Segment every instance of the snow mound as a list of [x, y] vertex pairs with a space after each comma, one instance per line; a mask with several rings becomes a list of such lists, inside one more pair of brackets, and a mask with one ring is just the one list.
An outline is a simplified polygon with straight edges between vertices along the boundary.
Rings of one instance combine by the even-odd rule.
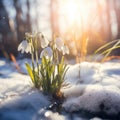
[[[75, 111], [84, 110], [89, 111], [93, 113], [97, 113], [101, 112], [105, 113], [109, 115], [116, 115], [120, 113], [120, 103], [119, 105], [120, 99], [120, 72], [119, 67], [120, 69], [120, 64], [114, 63], [103, 63], [105, 64], [93, 63], [83, 62], [83, 63], [72, 66], [71, 65], [67, 73], [67, 79], [66, 81], [70, 84], [68, 88], [62, 90], [66, 99], [66, 100], [63, 104], [63, 108], [64, 106], [65, 110], [70, 112]], [[80, 68], [80, 72], [79, 70]]]
[[20, 94], [18, 95], [11, 96], [2, 101], [0, 107], [0, 116], [1, 120], [9, 120], [7, 119], [15, 120], [23, 120], [21, 119], [29, 120], [33, 117], [37, 116], [37, 113], [39, 110], [44, 108], [50, 104], [48, 100], [48, 98], [47, 98], [40, 92], [36, 90], [31, 90], [21, 95]]
[[[18, 73], [13, 63], [8, 63], [6, 60], [2, 59], [4, 60], [0, 60], [0, 120], [23, 120], [21, 119], [27, 120], [31, 120], [29, 119], [35, 120], [39, 119], [46, 120], [57, 120], [55, 119], [63, 120], [67, 120], [71, 119], [71, 113], [73, 120], [83, 120], [87, 119], [77, 114], [72, 113], [73, 111], [79, 111], [77, 113], [82, 110], [84, 111], [88, 111], [91, 113], [97, 113], [102, 112], [108, 115], [116, 115], [120, 114], [120, 63], [115, 61], [111, 62], [100, 63], [96, 63], [82, 62], [81, 64], [69, 65], [69, 68], [67, 72], [65, 81], [70, 85], [66, 88], [62, 89], [62, 93], [63, 92], [66, 99], [65, 100], [63, 104], [63, 106], [66, 111], [61, 116], [60, 114], [56, 112], [48, 111], [47, 108], [50, 104], [49, 98], [43, 95], [41, 92], [34, 89], [29, 76], [25, 75], [27, 72], [26, 71], [24, 63], [27, 62], [31, 63], [28, 59], [22, 60], [17, 62], [25, 74], [22, 74]], [[99, 120], [101, 119], [96, 116], [96, 118], [90, 119], [93, 120]]]
[[44, 120], [70, 120], [66, 117], [68, 116], [61, 115], [57, 112], [53, 112], [48, 110], [41, 109], [38, 113], [37, 118], [34, 119], [37, 120], [35, 119]]
[[[0, 60], [0, 120], [23, 120], [29, 120], [33, 117], [38, 115], [36, 113], [41, 109], [42, 109], [50, 104], [48, 98], [45, 96], [39, 91], [35, 89], [34, 89], [29, 76], [27, 75], [21, 74], [17, 72], [13, 63], [9, 63], [4, 60]], [[23, 60], [22, 62], [24, 62]]]

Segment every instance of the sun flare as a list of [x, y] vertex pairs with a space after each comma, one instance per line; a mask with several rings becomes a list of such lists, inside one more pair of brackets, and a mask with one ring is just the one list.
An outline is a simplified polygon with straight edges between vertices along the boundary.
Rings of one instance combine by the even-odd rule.
[[66, 1], [62, 1], [61, 4], [61, 8], [60, 13], [61, 11], [63, 18], [64, 16], [65, 21], [66, 19], [69, 25], [74, 24], [79, 17], [79, 7], [80, 3], [79, 5], [80, 2], [77, 0], [76, 1], [72, 0], [64, 0]]
[[66, 11], [65, 12], [66, 17], [68, 18], [70, 23], [76, 22], [75, 21], [75, 20], [78, 16], [78, 7], [77, 3], [72, 0], [70, 1], [65, 3], [64, 6]]
[[88, 5], [88, 1], [78, 0], [61, 0], [60, 3], [60, 12], [61, 16], [60, 20], [61, 18], [63, 22], [62, 22], [64, 25], [64, 22], [66, 27], [65, 28], [69, 26], [69, 27], [72, 26], [79, 28], [82, 26], [84, 20], [84, 24], [88, 23], [89, 22], [88, 15], [90, 18], [89, 10], [90, 12], [90, 7], [91, 7], [89, 3]]
[[88, 10], [90, 6], [89, 6], [88, 2], [83, 1], [79, 0], [63, 0], [59, 3], [61, 3], [60, 12], [66, 21], [71, 25], [75, 23], [79, 24], [81, 19], [85, 20], [86, 19], [87, 19], [89, 12], [89, 10]]

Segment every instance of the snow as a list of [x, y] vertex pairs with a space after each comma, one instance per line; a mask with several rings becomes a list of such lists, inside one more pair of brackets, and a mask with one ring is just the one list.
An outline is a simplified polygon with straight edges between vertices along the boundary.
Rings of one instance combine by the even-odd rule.
[[[79, 113], [80, 114], [79, 115], [75, 114], [72, 115], [73, 120], [86, 120], [86, 118], [80, 115], [82, 110], [87, 111], [91, 113], [98, 113], [102, 112], [108, 115], [118, 115], [120, 112], [120, 65], [119, 61], [112, 61], [103, 63], [91, 62], [83, 62], [80, 64], [69, 65], [69, 68], [66, 75], [66, 82], [70, 84], [69, 85], [68, 87], [62, 89], [63, 94], [64, 92], [65, 100], [62, 105], [65, 110], [65, 113], [60, 114], [60, 113], [47, 110], [47, 108], [50, 104], [49, 97], [42, 94], [42, 92], [34, 88], [29, 77], [26, 73], [27, 73], [24, 63], [27, 62], [32, 63], [27, 59], [19, 60], [18, 63], [19, 64], [21, 69], [25, 74], [18, 73], [18, 72], [15, 68], [14, 64], [4, 59], [1, 59], [0, 62], [0, 120], [19, 120], [23, 119], [28, 120], [36, 120], [40, 119], [45, 120], [67, 120], [71, 119], [70, 117], [71, 113], [75, 112]], [[102, 119], [96, 116], [95, 116], [90, 120], [100, 120]]]
[[[47, 97], [45, 96], [39, 91], [34, 88], [33, 88], [32, 84], [28, 75], [21, 74], [16, 71], [14, 67], [14, 65], [4, 61], [0, 61], [0, 119], [2, 120], [6, 120], [10, 119], [15, 120], [22, 120], [23, 118], [26, 120], [28, 120], [35, 116], [37, 116], [37, 111], [49, 105], [50, 104]], [[6, 73], [7, 71], [7, 75]], [[21, 64], [21, 61], [20, 62]]]
[[55, 112], [57, 113], [54, 113], [50, 111], [42, 111], [41, 113], [43, 114], [42, 119], [51, 120], [68, 120], [68, 118], [64, 116], [59, 114], [60, 113]]
[[[94, 113], [99, 112], [105, 112], [106, 114], [113, 115], [117, 115], [120, 111], [120, 103], [119, 105], [120, 99], [120, 72], [119, 67], [120, 69], [120, 64], [118, 63], [113, 63], [109, 62], [101, 64], [99, 63], [93, 63], [83, 62], [83, 63], [76, 65], [71, 66], [70, 70], [68, 72], [68, 76], [69, 76], [67, 80], [69, 82], [70, 86], [69, 88], [65, 89], [63, 89], [64, 94], [66, 98], [66, 100], [63, 105], [63, 106], [66, 110], [70, 112], [82, 110], [86, 110]], [[80, 76], [79, 73], [79, 67], [80, 69]]]

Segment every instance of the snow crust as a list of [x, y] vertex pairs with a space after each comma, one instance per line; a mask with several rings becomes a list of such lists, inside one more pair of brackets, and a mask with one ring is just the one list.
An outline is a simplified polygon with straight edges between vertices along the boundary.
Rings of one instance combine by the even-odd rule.
[[[12, 64], [7, 62], [8, 61], [2, 61], [1, 59], [0, 64], [0, 120], [29, 120], [33, 119], [38, 115], [37, 112], [42, 109], [43, 109], [50, 104], [49, 99], [45, 96], [39, 91], [34, 88], [28, 75], [21, 74], [17, 72], [13, 63]], [[25, 70], [24, 68], [23, 70]], [[21, 61], [20, 62], [21, 64]]]
[[[69, 68], [66, 75], [66, 79], [65, 81], [70, 85], [66, 88], [62, 89], [62, 93], [63, 92], [66, 99], [65, 100], [62, 106], [63, 106], [66, 112], [71, 113], [74, 111], [78, 111], [83, 110], [88, 111], [92, 113], [96, 113], [103, 112], [106, 114], [111, 115], [117, 115], [120, 111], [120, 61], [112, 61], [114, 62], [96, 63], [82, 62], [81, 64], [69, 65]], [[0, 120], [19, 120], [23, 119], [28, 120], [40, 120], [38, 119], [47, 120], [69, 120], [69, 119], [68, 115], [60, 115], [59, 113], [55, 112], [55, 113], [46, 109], [46, 107], [50, 105], [50, 102], [48, 97], [44, 95], [39, 91], [34, 88], [28, 75], [26, 75], [27, 71], [26, 71], [24, 63], [28, 61], [30, 64], [30, 61], [26, 59], [18, 61], [18, 63], [25, 74], [20, 74], [15, 68], [14, 64], [3, 59], [4, 60], [0, 60]], [[86, 119], [76, 115], [74, 117], [73, 115], [73, 120], [84, 120]], [[91, 119], [95, 120], [99, 120], [101, 119], [96, 117]]]
[[[107, 62], [102, 64], [98, 63], [93, 63], [83, 62], [83, 63], [71, 66], [68, 72], [67, 77], [67, 83], [68, 81], [70, 85], [71, 86], [66, 89], [63, 89], [64, 94], [66, 98], [66, 100], [63, 105], [63, 106], [66, 110], [67, 111], [71, 112], [73, 111], [86, 110], [94, 113], [99, 112], [103, 112], [110, 115], [113, 114], [118, 114], [120, 111], [120, 69], [120, 63], [115, 63]], [[80, 75], [79, 72], [79, 67], [80, 69]]]

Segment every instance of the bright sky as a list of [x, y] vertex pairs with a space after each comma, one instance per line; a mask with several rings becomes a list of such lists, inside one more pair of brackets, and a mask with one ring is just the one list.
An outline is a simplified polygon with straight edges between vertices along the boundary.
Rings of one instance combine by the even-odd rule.
[[[65, 31], [70, 31], [78, 32], [79, 30], [79, 35], [84, 27], [85, 30], [86, 29], [92, 24], [92, 27], [96, 29], [99, 29], [99, 16], [96, 10], [98, 6], [96, 4], [96, 0], [92, 0], [91, 2], [88, 0], [58, 0], [59, 6], [59, 8], [57, 9], [59, 12], [59, 20], [60, 32], [61, 30], [64, 34]], [[36, 26], [36, 22], [32, 23], [33, 29], [34, 32], [37, 29], [44, 32], [49, 36], [51, 35], [51, 31], [50, 26], [51, 28], [50, 21], [50, 11], [49, 7], [50, 3], [50, 0], [42, 1], [44, 0], [36, 0], [36, 5], [35, 5], [33, 0], [31, 0], [30, 13], [32, 17], [32, 20], [35, 20], [36, 15], [37, 16], [37, 20], [39, 24], [39, 26]], [[9, 17], [13, 19], [15, 18], [15, 14], [16, 14], [15, 10], [13, 7], [12, 2], [8, 0], [4, 0], [5, 5], [7, 10], [9, 13]], [[117, 34], [117, 26], [114, 11], [113, 11], [111, 16], [113, 16], [111, 20], [112, 28], [112, 32], [115, 34]], [[21, 0], [23, 13], [25, 14], [27, 10], [24, 4], [26, 2], [23, 0]], [[105, 9], [106, 3], [104, 0], [101, 0], [100, 3], [101, 5], [103, 10]], [[106, 18], [104, 16], [104, 22], [106, 22]], [[105, 11], [102, 12], [106, 13], [105, 12]], [[105, 26], [106, 28], [106, 23]], [[57, 21], [57, 18], [56, 19]]]

